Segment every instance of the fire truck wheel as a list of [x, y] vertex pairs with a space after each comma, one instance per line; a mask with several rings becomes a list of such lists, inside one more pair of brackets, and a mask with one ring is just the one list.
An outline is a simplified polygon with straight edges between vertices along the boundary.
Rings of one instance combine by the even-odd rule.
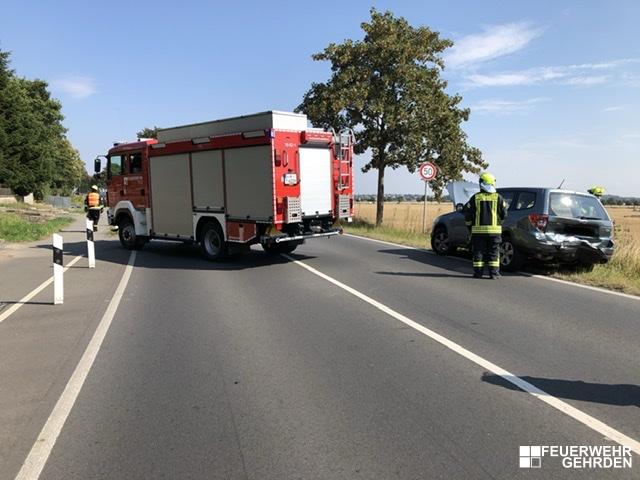
[[202, 226], [200, 234], [200, 241], [204, 257], [209, 260], [213, 261], [222, 259], [226, 256], [227, 250], [227, 246], [221, 229], [216, 222], [211, 221]]
[[143, 237], [136, 235], [134, 225], [132, 221], [128, 218], [123, 218], [118, 224], [119, 239], [123, 247], [127, 249], [133, 250], [137, 250], [143, 247], [147, 240]]
[[262, 244], [263, 250], [270, 254], [284, 254], [291, 253], [297, 248], [298, 244], [293, 243], [289, 242], [285, 242], [280, 244]]

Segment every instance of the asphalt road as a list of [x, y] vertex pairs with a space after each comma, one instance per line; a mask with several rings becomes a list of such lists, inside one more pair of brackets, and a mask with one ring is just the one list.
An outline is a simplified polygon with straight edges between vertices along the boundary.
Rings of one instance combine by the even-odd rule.
[[[519, 445], [616, 445], [608, 438], [368, 303], [286, 258], [268, 256], [259, 250], [220, 264], [206, 263], [194, 247], [158, 242], [139, 252], [121, 302], [94, 363], [41, 474], [42, 479], [142, 478], [271, 479], [640, 478], [640, 457], [633, 455], [633, 469], [572, 470], [563, 468], [558, 458], [543, 458], [540, 470], [519, 469]], [[640, 301], [522, 275], [510, 275], [499, 281], [470, 279], [470, 263], [454, 258], [440, 258], [427, 253], [345, 236], [309, 242], [291, 256], [467, 349], [635, 440], [640, 440], [640, 361]], [[95, 272], [76, 272], [72, 281], [100, 291], [57, 312], [64, 330], [38, 323], [38, 305], [26, 307], [0, 325], [0, 364], [6, 364], [10, 347], [13, 363], [0, 367], [0, 385], [26, 390], [21, 395], [0, 389], [0, 403], [12, 432], [0, 448], [5, 448], [0, 479], [15, 477], [104, 313], [129, 257], [112, 239], [98, 241], [98, 267]], [[32, 375], [38, 368], [50, 370], [49, 375]]]

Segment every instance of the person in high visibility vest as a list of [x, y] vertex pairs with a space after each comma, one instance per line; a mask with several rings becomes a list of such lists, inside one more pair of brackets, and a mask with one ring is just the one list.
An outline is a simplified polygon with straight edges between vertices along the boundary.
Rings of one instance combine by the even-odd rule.
[[93, 221], [94, 231], [98, 231], [98, 224], [100, 217], [100, 215], [104, 207], [102, 203], [101, 198], [99, 193], [99, 189], [97, 185], [93, 185], [90, 192], [87, 195], [85, 199], [85, 210], [87, 213], [87, 218]]
[[464, 207], [465, 220], [467, 225], [471, 228], [471, 240], [474, 274], [474, 278], [482, 278], [485, 266], [488, 266], [490, 279], [500, 279], [500, 260], [499, 256], [501, 242], [502, 224], [507, 214], [507, 206], [501, 195], [496, 192], [496, 176], [486, 172], [480, 175], [480, 192], [476, 193]]

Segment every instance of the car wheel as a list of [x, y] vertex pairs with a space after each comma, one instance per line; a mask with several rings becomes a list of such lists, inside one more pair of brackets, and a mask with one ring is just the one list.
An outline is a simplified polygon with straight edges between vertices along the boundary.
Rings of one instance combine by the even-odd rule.
[[203, 225], [200, 234], [200, 241], [203, 255], [207, 260], [216, 261], [223, 259], [227, 253], [227, 246], [222, 231], [217, 222], [210, 221]]
[[138, 236], [135, 231], [135, 227], [132, 221], [127, 216], [118, 222], [118, 233], [120, 242], [123, 247], [130, 250], [137, 250], [142, 248], [146, 242], [146, 237]]
[[524, 259], [521, 252], [517, 249], [509, 237], [503, 239], [500, 249], [500, 262], [501, 268], [507, 271], [514, 271], [520, 269], [524, 263]]
[[447, 255], [451, 253], [454, 249], [451, 244], [447, 230], [445, 227], [439, 226], [434, 231], [431, 236], [431, 243], [432, 249], [436, 254], [441, 255]]

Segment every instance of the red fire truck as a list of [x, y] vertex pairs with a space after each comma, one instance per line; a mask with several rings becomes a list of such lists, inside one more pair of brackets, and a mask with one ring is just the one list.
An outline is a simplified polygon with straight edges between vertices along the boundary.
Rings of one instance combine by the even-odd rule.
[[[211, 260], [221, 259], [231, 250], [244, 250], [259, 242], [266, 252], [282, 253], [291, 252], [308, 238], [331, 236], [342, 232], [336, 224], [338, 220], [351, 221], [353, 213], [353, 134], [347, 131], [336, 133], [308, 127], [306, 116], [288, 112], [270, 111], [255, 114], [158, 130], [158, 139], [139, 139], [135, 142], [114, 144], [106, 156], [108, 223], [118, 227], [120, 242], [127, 249], [138, 249], [151, 239], [174, 240], [200, 244], [205, 257]], [[99, 156], [95, 163], [96, 173], [102, 169]]]

